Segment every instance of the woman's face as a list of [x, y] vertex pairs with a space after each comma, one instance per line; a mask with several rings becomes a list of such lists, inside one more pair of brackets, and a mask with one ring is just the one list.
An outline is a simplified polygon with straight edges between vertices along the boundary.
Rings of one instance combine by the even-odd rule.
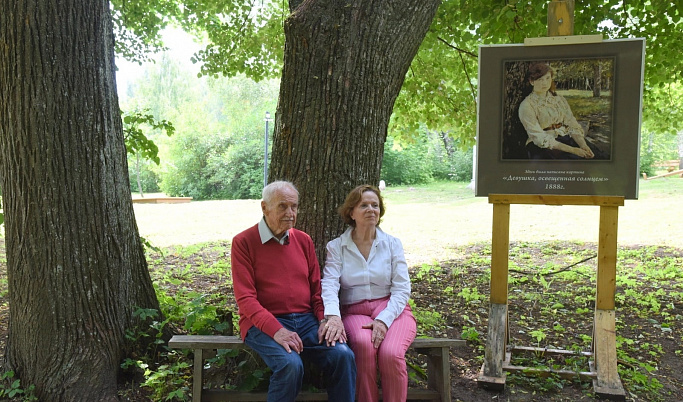
[[366, 191], [362, 194], [360, 202], [352, 209], [351, 217], [355, 222], [357, 227], [377, 226], [380, 216], [380, 206], [379, 199], [376, 193], [372, 191]]
[[539, 93], [543, 93], [547, 92], [550, 88], [552, 83], [552, 75], [550, 71], [541, 77], [535, 80], [530, 81], [533, 87], [533, 91]]

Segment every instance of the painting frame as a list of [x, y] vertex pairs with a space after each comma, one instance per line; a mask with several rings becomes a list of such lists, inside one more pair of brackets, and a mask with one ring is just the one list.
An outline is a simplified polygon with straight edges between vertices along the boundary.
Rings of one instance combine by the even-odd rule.
[[[476, 171], [475, 176], [475, 196], [485, 196], [492, 194], [537, 194], [622, 196], [627, 199], [638, 199], [640, 137], [645, 49], [645, 39], [639, 38], [607, 40], [592, 43], [528, 46], [522, 44], [502, 45], [480, 45], [479, 50], [479, 68]], [[571, 122], [563, 121], [552, 125], [546, 117], [528, 117], [539, 113], [540, 106], [527, 106], [534, 98], [529, 93], [544, 93], [544, 103], [549, 100], [573, 110], [563, 115], [576, 116]], [[535, 92], [537, 81], [529, 78], [530, 71], [544, 64], [553, 72], [544, 75], [563, 89], [547, 92]], [[601, 71], [591, 76], [579, 72], [591, 67]], [[582, 102], [589, 104], [582, 110], [575, 106]], [[568, 143], [571, 149], [558, 145], [560, 141]], [[602, 92], [595, 90], [598, 85], [607, 89]], [[585, 95], [592, 86], [593, 95]]]

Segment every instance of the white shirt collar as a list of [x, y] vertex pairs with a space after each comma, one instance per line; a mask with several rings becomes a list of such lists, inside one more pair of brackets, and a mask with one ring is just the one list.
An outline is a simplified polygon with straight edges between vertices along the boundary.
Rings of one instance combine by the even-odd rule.
[[[341, 240], [341, 245], [348, 247], [353, 241], [351, 235], [354, 228], [351, 226], [349, 226], [344, 233], [340, 236]], [[376, 227], [376, 237], [375, 241], [380, 242], [386, 241], [387, 235], [378, 227]]]
[[289, 230], [287, 230], [280, 240], [272, 232], [265, 221], [265, 216], [258, 222], [258, 229], [260, 237], [262, 244], [264, 244], [270, 240], [273, 239], [282, 245], [289, 244]]

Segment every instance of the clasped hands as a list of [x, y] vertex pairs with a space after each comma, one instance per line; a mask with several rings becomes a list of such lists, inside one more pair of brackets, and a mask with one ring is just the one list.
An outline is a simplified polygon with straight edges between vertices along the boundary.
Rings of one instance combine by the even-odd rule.
[[347, 337], [341, 317], [335, 315], [331, 315], [326, 317], [321, 324], [318, 330], [318, 339], [320, 344], [324, 339], [327, 346], [335, 346], [336, 342], [343, 343], [347, 343]]
[[[346, 343], [347, 339], [345, 330], [342, 322], [340, 316], [329, 316], [329, 318], [319, 326], [318, 333], [318, 340], [320, 344], [324, 339], [327, 346], [334, 346], [337, 342], [342, 343]], [[280, 328], [274, 335], [274, 340], [284, 348], [290, 354], [292, 350], [300, 354], [303, 350], [303, 342], [296, 332], [290, 331], [285, 328]]]
[[[347, 343], [347, 335], [342, 321], [339, 316], [328, 316], [326, 321], [319, 326], [318, 333], [318, 340], [320, 344], [324, 339], [327, 346], [335, 346], [336, 342], [343, 343]], [[283, 328], [282, 328], [275, 333], [274, 338], [277, 343], [284, 347], [289, 354], [293, 350], [299, 354], [303, 349], [303, 343], [297, 333]], [[378, 348], [384, 339], [388, 330], [386, 324], [379, 320], [373, 320], [372, 322], [362, 326], [363, 329], [372, 329], [372, 335], [371, 340], [375, 348]]]

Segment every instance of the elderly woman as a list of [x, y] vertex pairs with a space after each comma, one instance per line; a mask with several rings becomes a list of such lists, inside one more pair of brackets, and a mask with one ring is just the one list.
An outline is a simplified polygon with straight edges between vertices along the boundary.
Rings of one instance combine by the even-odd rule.
[[369, 185], [361, 185], [352, 190], [339, 210], [340, 214], [349, 227], [342, 235], [327, 244], [327, 255], [322, 282], [322, 295], [327, 325], [324, 337], [328, 343], [347, 340], [356, 357], [357, 371], [357, 400], [364, 402], [379, 401], [379, 391], [377, 385], [377, 366], [380, 372], [384, 401], [406, 401], [408, 382], [405, 354], [416, 335], [416, 321], [408, 304], [411, 288], [407, 265], [400, 240], [383, 232], [378, 226], [385, 211], [379, 188]]
[[583, 129], [576, 120], [566, 99], [555, 92], [554, 71], [546, 63], [534, 63], [528, 68], [527, 79], [533, 90], [521, 103], [519, 109], [519, 117], [528, 135], [526, 147], [530, 159], [591, 159], [596, 156], [596, 152], [601, 154], [599, 158], [605, 158], [595, 147], [591, 147], [586, 141]]

